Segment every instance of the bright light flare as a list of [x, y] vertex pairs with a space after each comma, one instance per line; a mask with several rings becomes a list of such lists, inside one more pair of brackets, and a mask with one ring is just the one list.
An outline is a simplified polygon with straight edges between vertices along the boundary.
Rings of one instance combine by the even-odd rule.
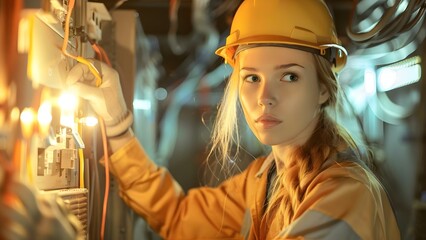
[[376, 93], [376, 73], [374, 69], [367, 68], [364, 72], [364, 86], [367, 96], [374, 96]]
[[72, 110], [72, 111], [76, 110], [76, 109], [78, 105], [78, 99], [75, 95], [68, 92], [64, 92], [63, 94], [59, 96], [58, 100], [58, 104], [61, 109], [66, 110]]
[[421, 67], [419, 63], [414, 65], [398, 68], [394, 68], [384, 67], [378, 70], [378, 79], [377, 86], [378, 90], [383, 92], [409, 85], [415, 83], [419, 81], [421, 77]]
[[77, 108], [78, 104], [78, 99], [75, 95], [68, 92], [65, 92], [60, 96], [58, 100], [58, 104], [61, 110], [60, 124], [63, 126], [67, 127], [74, 128], [75, 124], [75, 112]]
[[33, 109], [31, 108], [24, 108], [20, 116], [21, 126], [22, 133], [25, 139], [26, 138], [30, 138], [33, 133], [33, 130], [35, 118], [35, 113]]
[[45, 136], [48, 135], [49, 129], [52, 119], [52, 107], [50, 102], [46, 101], [41, 104], [38, 110], [37, 118], [39, 127], [39, 131], [41, 135]]
[[92, 127], [97, 125], [98, 124], [98, 120], [97, 118], [92, 116], [88, 116], [88, 117], [81, 118], [80, 121], [82, 123], [86, 125], [87, 126]]
[[19, 120], [20, 116], [20, 111], [18, 107], [15, 107], [11, 110], [10, 115], [11, 122], [15, 123]]
[[133, 108], [136, 110], [150, 110], [151, 108], [151, 102], [149, 100], [141, 99], [135, 99], [133, 102]]

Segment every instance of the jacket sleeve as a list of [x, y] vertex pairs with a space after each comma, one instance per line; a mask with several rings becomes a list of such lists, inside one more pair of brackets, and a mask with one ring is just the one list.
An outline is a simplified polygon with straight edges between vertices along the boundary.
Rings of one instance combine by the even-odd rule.
[[329, 240], [348, 239], [382, 239], [397, 240], [401, 238], [394, 214], [387, 197], [382, 187], [372, 174], [364, 170], [359, 167], [335, 167], [320, 174], [313, 182], [308, 189], [304, 200], [297, 210], [294, 221], [280, 233], [280, 239], [325, 239]]
[[120, 194], [123, 200], [138, 214], [144, 218], [153, 229], [166, 239], [241, 239], [240, 232], [242, 220], [244, 216], [245, 188], [244, 173], [236, 176], [216, 188], [210, 188], [204, 187], [191, 190], [186, 195], [178, 184], [167, 170], [155, 165], [149, 158], [135, 138], [111, 156], [111, 171], [117, 177], [120, 184]]

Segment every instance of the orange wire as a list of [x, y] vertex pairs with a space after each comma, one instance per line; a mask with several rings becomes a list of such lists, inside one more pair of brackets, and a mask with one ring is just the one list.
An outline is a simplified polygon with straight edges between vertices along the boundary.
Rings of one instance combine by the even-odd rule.
[[98, 45], [94, 43], [91, 44], [91, 45], [93, 49], [97, 55], [100, 61], [104, 62], [105, 61], [101, 52], [101, 50], [100, 50]]
[[104, 151], [105, 165], [105, 191], [103, 205], [103, 209], [101, 226], [101, 230], [100, 234], [101, 240], [105, 239], [104, 238], [105, 225], [107, 208], [109, 191], [109, 185], [110, 181], [109, 176], [109, 158], [107, 148], [108, 150], [106, 134], [106, 130], [104, 121], [101, 117], [100, 119], [100, 123], [103, 147]]
[[106, 60], [104, 61], [111, 67], [112, 65], [109, 58], [107, 54], [103, 48], [99, 46], [100, 51], [102, 56], [104, 57], [102, 58]]
[[62, 51], [65, 55], [74, 59], [76, 59], [76, 57], [72, 55], [67, 52], [67, 48], [69, 36], [69, 27], [71, 15], [71, 13], [74, 7], [75, 1], [76, 0], [70, 0], [68, 3], [68, 8], [65, 23], [64, 35], [64, 39], [62, 47]]
[[[106, 217], [107, 204], [109, 192], [109, 183], [110, 179], [109, 174], [109, 158], [107, 148], [109, 147], [107, 146], [106, 129], [105, 124], [102, 118], [100, 118], [100, 123], [102, 135], [102, 140], [104, 148], [105, 163], [105, 167], [106, 185], [104, 198], [103, 211], [101, 226], [101, 240], [105, 239], [104, 238], [105, 225]], [[110, 66], [111, 66], [111, 64], [107, 54], [106, 53], [103, 48], [95, 43], [93, 43], [92, 46], [93, 47], [95, 52], [99, 54], [100, 59], [104, 60], [104, 62]]]

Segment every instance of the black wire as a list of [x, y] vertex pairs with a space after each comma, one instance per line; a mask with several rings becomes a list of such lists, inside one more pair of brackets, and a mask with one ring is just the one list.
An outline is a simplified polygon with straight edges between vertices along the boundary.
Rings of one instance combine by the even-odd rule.
[[[399, 15], [395, 17], [391, 20], [385, 23], [382, 22], [392, 17], [391, 15], [395, 14], [396, 10], [399, 9], [397, 5], [392, 6], [392, 8], [388, 8], [385, 12], [383, 16], [378, 22], [376, 26], [371, 30], [366, 32], [360, 33], [355, 33], [351, 28], [347, 28], [348, 37], [355, 43], [360, 45], [367, 46], [374, 46], [388, 41], [400, 35], [405, 32], [409, 31], [421, 20], [424, 15], [426, 6], [426, 0], [413, 0], [408, 3], [406, 10]], [[354, 26], [353, 22], [351, 22], [351, 26]], [[400, 5], [400, 2], [396, 3], [396, 4]], [[367, 9], [366, 12], [372, 9]], [[415, 14], [414, 18], [411, 17]], [[362, 13], [358, 15], [362, 15]], [[383, 26], [379, 26], [383, 24]]]
[[[390, 24], [384, 27], [380, 34], [374, 37], [370, 42], [370, 44], [375, 45], [388, 41], [411, 29], [420, 19], [425, 10], [421, 11], [422, 6], [420, 6], [414, 3], [407, 6], [407, 10], [401, 15], [397, 16]], [[411, 17], [416, 11], [420, 11], [419, 12], [414, 19], [417, 20], [409, 22]], [[415, 1], [411, 1], [411, 3]]]

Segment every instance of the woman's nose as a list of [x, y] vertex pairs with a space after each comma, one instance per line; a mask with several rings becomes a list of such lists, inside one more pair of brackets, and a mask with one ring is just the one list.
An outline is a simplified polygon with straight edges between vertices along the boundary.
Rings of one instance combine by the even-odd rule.
[[259, 106], [264, 106], [264, 107], [268, 106], [270, 107], [275, 105], [276, 103], [276, 98], [275, 98], [272, 90], [270, 84], [265, 84], [265, 85], [261, 87], [258, 99], [258, 102]]
[[259, 98], [258, 104], [261, 106], [271, 106], [275, 105], [275, 100], [271, 98], [261, 98], [260, 100]]

